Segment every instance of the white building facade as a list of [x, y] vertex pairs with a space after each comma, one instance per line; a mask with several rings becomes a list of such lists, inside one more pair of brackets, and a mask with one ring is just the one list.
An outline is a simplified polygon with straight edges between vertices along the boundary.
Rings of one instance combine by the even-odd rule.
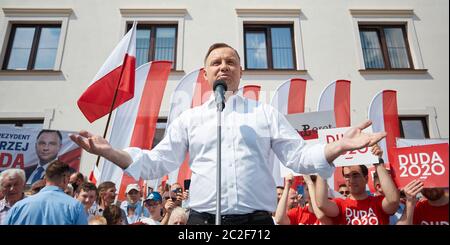
[[[186, 74], [203, 66], [204, 55], [211, 43], [224, 42], [236, 48], [240, 54], [244, 70], [241, 85], [256, 84], [261, 86], [261, 100], [268, 102], [276, 89], [282, 82], [295, 77], [307, 79], [306, 111], [315, 111], [320, 93], [332, 80], [342, 79], [351, 80], [351, 119], [354, 124], [365, 120], [371, 99], [378, 92], [385, 89], [396, 90], [402, 135], [412, 138], [449, 138], [449, 2], [445, 0], [357, 0], [341, 1], [319, 0], [260, 0], [238, 1], [180, 0], [166, 1], [144, 0], [38, 0], [0, 0], [0, 124], [31, 125], [46, 128], [75, 131], [85, 129], [101, 135], [107, 122], [105, 117], [90, 124], [78, 109], [76, 102], [134, 19], [138, 21], [138, 62], [142, 63], [155, 59], [170, 59], [174, 61], [161, 107], [160, 118], [165, 119], [168, 114], [170, 96], [179, 80]], [[81, 163], [81, 171], [88, 174], [96, 157], [84, 152]]]

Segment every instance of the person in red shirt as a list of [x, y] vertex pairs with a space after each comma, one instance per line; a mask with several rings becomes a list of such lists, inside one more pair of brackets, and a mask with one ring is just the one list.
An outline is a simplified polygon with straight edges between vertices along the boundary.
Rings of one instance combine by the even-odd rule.
[[[406, 195], [406, 208], [401, 218], [397, 224], [400, 225], [449, 225], [449, 199], [448, 192], [446, 192], [444, 188], [423, 188], [423, 183], [418, 180], [414, 180], [404, 187], [404, 191]], [[424, 199], [417, 201], [416, 196], [420, 191], [425, 198]]]
[[[316, 182], [316, 195], [318, 207], [323, 211], [326, 216], [332, 217], [335, 224], [360, 225], [374, 225], [389, 224], [389, 216], [393, 214], [397, 211], [399, 204], [399, 193], [391, 177], [388, 173], [383, 164], [374, 164], [379, 177], [381, 186], [384, 192], [385, 196], [370, 196], [366, 191], [366, 187], [368, 180], [368, 170], [365, 165], [349, 166], [342, 167], [342, 173], [345, 180], [346, 184], [350, 191], [350, 195], [345, 199], [337, 198], [330, 201], [327, 196], [328, 187], [325, 181], [319, 175]], [[377, 146], [372, 147], [372, 153], [380, 157], [383, 151]]]
[[331, 219], [325, 216], [323, 212], [318, 209], [315, 199], [315, 184], [316, 176], [309, 176], [307, 175], [303, 176], [306, 185], [304, 194], [307, 204], [303, 207], [299, 206], [292, 208], [288, 209], [289, 205], [288, 200], [288, 189], [290, 189], [292, 185], [293, 175], [288, 175], [285, 179], [285, 188], [278, 204], [274, 219], [277, 224], [286, 225], [290, 224], [293, 225], [313, 225], [328, 224], [332, 224]]

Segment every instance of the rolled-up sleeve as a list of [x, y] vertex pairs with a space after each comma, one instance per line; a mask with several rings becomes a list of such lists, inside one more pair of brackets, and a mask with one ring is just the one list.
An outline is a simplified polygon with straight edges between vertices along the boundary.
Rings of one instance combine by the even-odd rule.
[[181, 166], [188, 150], [188, 137], [187, 128], [185, 123], [187, 119], [186, 112], [181, 114], [178, 118], [174, 120], [168, 128], [167, 132], [161, 142], [151, 150], [145, 150], [134, 147], [125, 148], [124, 150], [131, 156], [133, 163], [124, 170], [124, 171], [135, 179], [143, 178], [148, 180], [160, 178]]
[[292, 127], [284, 116], [273, 108], [269, 108], [267, 112], [271, 134], [271, 143], [272, 149], [282, 163], [287, 167], [293, 170], [294, 172], [302, 174], [318, 174], [323, 178], [327, 178], [331, 177], [335, 169], [333, 164], [328, 163], [325, 156], [325, 148], [326, 144], [322, 143], [314, 144], [306, 144], [295, 129]]

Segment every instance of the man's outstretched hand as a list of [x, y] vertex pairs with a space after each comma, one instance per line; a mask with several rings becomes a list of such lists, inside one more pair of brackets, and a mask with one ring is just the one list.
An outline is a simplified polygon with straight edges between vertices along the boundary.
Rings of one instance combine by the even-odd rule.
[[386, 136], [386, 132], [368, 133], [361, 132], [365, 129], [371, 125], [372, 123], [369, 119], [358, 126], [350, 128], [346, 133], [345, 131], [343, 138], [341, 142], [342, 151], [347, 151], [360, 149], [368, 146], [372, 146], [378, 142]]
[[386, 136], [386, 132], [368, 133], [361, 132], [372, 124], [372, 122], [368, 120], [358, 126], [350, 128], [348, 131], [344, 133], [343, 138], [337, 141], [327, 144], [325, 148], [325, 156], [328, 162], [331, 163], [340, 155], [348, 151], [360, 149], [368, 146], [372, 146], [378, 142]]
[[94, 154], [102, 156], [106, 156], [108, 152], [112, 151], [112, 147], [107, 140], [102, 137], [98, 135], [94, 135], [87, 131], [83, 130], [76, 134], [71, 134], [70, 136], [71, 140], [88, 152]]
[[122, 150], [114, 149], [107, 140], [102, 137], [98, 135], [94, 135], [86, 131], [82, 130], [77, 134], [71, 134], [70, 137], [73, 141], [85, 150], [90, 153], [98, 155], [107, 159], [123, 169], [127, 168], [133, 161], [130, 155], [126, 152]]

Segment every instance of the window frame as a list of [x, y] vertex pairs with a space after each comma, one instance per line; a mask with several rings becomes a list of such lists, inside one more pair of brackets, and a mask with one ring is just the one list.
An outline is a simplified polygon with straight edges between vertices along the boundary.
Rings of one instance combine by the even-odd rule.
[[[54, 68], [44, 69], [34, 69], [35, 64], [37, 56], [37, 53], [39, 45], [41, 33], [42, 29], [46, 27], [60, 27], [60, 37], [61, 35], [62, 24], [54, 24], [26, 23], [22, 24], [16, 23], [11, 24], [11, 30], [9, 36], [5, 54], [3, 62], [2, 70], [9, 71], [14, 71], [19, 70], [23, 71], [23, 69], [9, 69], [7, 68], [10, 61], [10, 57], [13, 43], [17, 28], [26, 27], [31, 27], [35, 28], [35, 30], [31, 48], [30, 54], [28, 58], [28, 62], [27, 67], [24, 71], [52, 71]], [[57, 58], [55, 54], [55, 61], [53, 67], [56, 63]], [[59, 48], [58, 45], [56, 52]]]
[[25, 125], [30, 124], [42, 124], [43, 127], [45, 119], [43, 118], [41, 119], [15, 119], [17, 120], [9, 119], [0, 119], [0, 126], [7, 124], [14, 124], [16, 128], [17, 127], [24, 127], [24, 123]]
[[428, 122], [428, 115], [416, 116], [403, 116], [399, 115], [399, 120], [400, 136], [401, 138], [405, 138], [404, 130], [402, 125], [402, 121], [416, 121], [418, 120], [422, 122], [422, 128], [424, 133], [425, 139], [430, 139], [430, 132]]
[[[177, 64], [177, 57], [178, 35], [178, 24], [176, 23], [171, 24], [157, 23], [145, 23], [139, 24], [138, 22], [137, 29], [137, 30], [141, 29], [145, 29], [142, 27], [148, 27], [150, 28], [145, 28], [146, 30], [150, 29], [150, 41], [149, 52], [147, 57], [149, 62], [154, 60], [155, 51], [156, 29], [160, 27], [174, 27], [175, 29], [175, 34], [174, 55], [174, 59], [171, 70], [173, 71], [176, 70]], [[127, 31], [131, 30], [132, 24], [132, 23], [127, 23]]]
[[[363, 60], [366, 71], [367, 70], [415, 70], [410, 48], [409, 43], [408, 36], [406, 30], [407, 28], [406, 23], [400, 24], [359, 24], [359, 35], [363, 31], [371, 31], [375, 30], [377, 34], [383, 57], [384, 64], [385, 68], [371, 68], [367, 67], [363, 53]], [[405, 47], [407, 52], [408, 61], [410, 66], [409, 68], [392, 68], [392, 66], [389, 58], [389, 54], [387, 46], [386, 39], [384, 31], [385, 28], [401, 28], [403, 36], [403, 39], [405, 43]], [[362, 42], [361, 45], [361, 52], [363, 52], [362, 49]]]
[[[245, 24], [244, 22], [243, 29], [243, 36], [244, 54], [245, 52], [244, 59], [244, 69], [250, 71], [254, 70], [259, 71], [290, 71], [297, 70], [297, 62], [296, 55], [294, 27], [293, 24]], [[291, 36], [290, 36], [292, 48], [291, 50], [292, 60], [292, 68], [285, 68], [287, 69], [279, 68], [273, 68], [273, 61], [272, 34], [271, 29], [277, 27], [289, 27], [290, 31]], [[248, 32], [253, 33], [257, 33], [264, 32], [266, 40], [266, 50], [267, 68], [248, 68], [248, 59], [246, 54], [247, 48], [247, 42], [246, 35]]]

